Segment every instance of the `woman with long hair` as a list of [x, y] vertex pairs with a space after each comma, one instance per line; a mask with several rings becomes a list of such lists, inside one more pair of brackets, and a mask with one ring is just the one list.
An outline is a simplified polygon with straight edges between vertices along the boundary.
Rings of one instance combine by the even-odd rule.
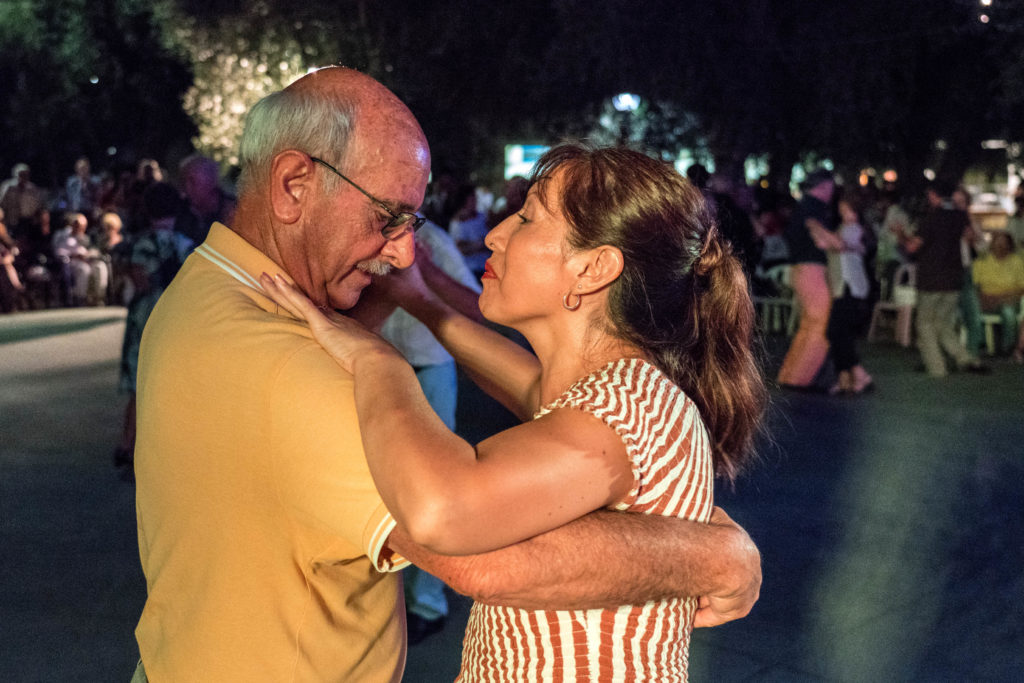
[[[529, 538], [603, 507], [705, 521], [711, 516], [714, 475], [732, 481], [748, 462], [765, 402], [765, 390], [752, 350], [753, 310], [742, 268], [717, 236], [713, 218], [700, 192], [669, 166], [632, 150], [560, 145], [540, 158], [524, 208], [489, 231], [485, 241], [492, 254], [485, 266], [479, 308], [487, 319], [522, 332], [534, 353], [456, 312], [422, 284], [414, 267], [399, 277], [402, 305], [425, 323], [480, 385], [525, 422], [472, 446], [445, 428], [428, 407], [411, 368], [394, 349], [350, 319], [327, 317], [281, 277], [263, 276], [262, 285], [279, 304], [310, 322], [315, 338], [354, 376], [356, 407], [370, 470], [388, 508], [414, 540], [442, 554], [476, 554]], [[536, 611], [476, 603], [467, 626], [460, 680], [685, 680], [696, 598], [681, 598], [611, 609]]]
[[860, 203], [854, 194], [846, 190], [838, 202], [840, 224], [836, 234], [841, 244], [840, 248], [828, 250], [828, 276], [833, 300], [826, 333], [838, 379], [829, 392], [833, 394], [860, 394], [873, 389], [874, 380], [863, 366], [857, 350], [857, 338], [863, 331], [871, 315], [870, 293], [871, 285], [866, 264], [869, 242], [872, 236], [864, 227]]

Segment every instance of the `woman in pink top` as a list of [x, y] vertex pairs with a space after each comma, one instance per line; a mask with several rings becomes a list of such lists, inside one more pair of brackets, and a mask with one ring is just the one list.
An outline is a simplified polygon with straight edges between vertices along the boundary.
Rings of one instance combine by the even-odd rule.
[[[451, 308], [425, 286], [415, 267], [393, 280], [404, 306], [425, 323], [484, 389], [525, 421], [474, 446], [447, 430], [432, 413], [409, 366], [393, 348], [354, 322], [324, 315], [282, 279], [262, 281], [278, 302], [310, 321], [317, 340], [355, 375], [356, 403], [368, 462], [385, 504], [413, 539], [437, 552], [469, 555], [502, 547], [547, 531], [602, 507], [705, 521], [711, 516], [714, 475], [732, 480], [746, 463], [764, 405], [765, 389], [751, 350], [753, 311], [742, 269], [716, 235], [713, 218], [701, 194], [668, 165], [632, 151], [564, 145], [550, 150], [539, 162], [525, 206], [489, 232], [485, 241], [492, 253], [486, 264], [478, 307], [489, 320], [515, 328], [529, 341], [533, 354]], [[699, 606], [697, 598], [680, 598], [612, 609], [536, 611], [475, 603], [467, 629], [460, 681], [686, 680], [690, 632]]]

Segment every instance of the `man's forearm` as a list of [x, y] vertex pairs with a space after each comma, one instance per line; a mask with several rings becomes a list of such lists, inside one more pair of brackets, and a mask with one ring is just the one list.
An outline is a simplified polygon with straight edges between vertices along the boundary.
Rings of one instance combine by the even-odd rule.
[[739, 602], [746, 603], [733, 618], [745, 615], [756, 598], [760, 583], [760, 556], [747, 534], [729, 520], [703, 524], [670, 518], [618, 512], [598, 511], [550, 532], [509, 547], [481, 555], [461, 557], [439, 556], [411, 543], [399, 528], [393, 533], [389, 546], [450, 585], [454, 589], [481, 602], [531, 609], [574, 609], [607, 608], [675, 597], [743, 594]]

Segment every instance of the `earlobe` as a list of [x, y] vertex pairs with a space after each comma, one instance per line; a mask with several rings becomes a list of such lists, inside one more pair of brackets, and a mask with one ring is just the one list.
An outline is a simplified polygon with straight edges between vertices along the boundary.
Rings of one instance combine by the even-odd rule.
[[285, 224], [296, 223], [302, 216], [309, 190], [313, 181], [313, 164], [308, 156], [295, 150], [286, 150], [276, 155], [272, 161], [270, 182], [271, 192], [271, 205], [276, 219]]

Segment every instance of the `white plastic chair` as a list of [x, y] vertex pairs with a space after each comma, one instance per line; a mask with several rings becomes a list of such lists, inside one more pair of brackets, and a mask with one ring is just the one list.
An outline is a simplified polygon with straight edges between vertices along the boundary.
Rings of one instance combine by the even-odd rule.
[[873, 342], [877, 339], [878, 331], [882, 327], [891, 325], [896, 341], [906, 348], [912, 344], [913, 329], [912, 331], [913, 314], [916, 304], [916, 267], [912, 264], [902, 264], [895, 272], [886, 297], [875, 304], [868, 333], [868, 341]]
[[793, 295], [791, 279], [791, 265], [781, 264], [767, 270], [765, 275], [775, 286], [778, 296], [753, 296], [753, 301], [759, 312], [761, 325], [766, 332], [774, 333], [784, 331], [790, 336], [794, 333], [798, 316], [798, 306]]

